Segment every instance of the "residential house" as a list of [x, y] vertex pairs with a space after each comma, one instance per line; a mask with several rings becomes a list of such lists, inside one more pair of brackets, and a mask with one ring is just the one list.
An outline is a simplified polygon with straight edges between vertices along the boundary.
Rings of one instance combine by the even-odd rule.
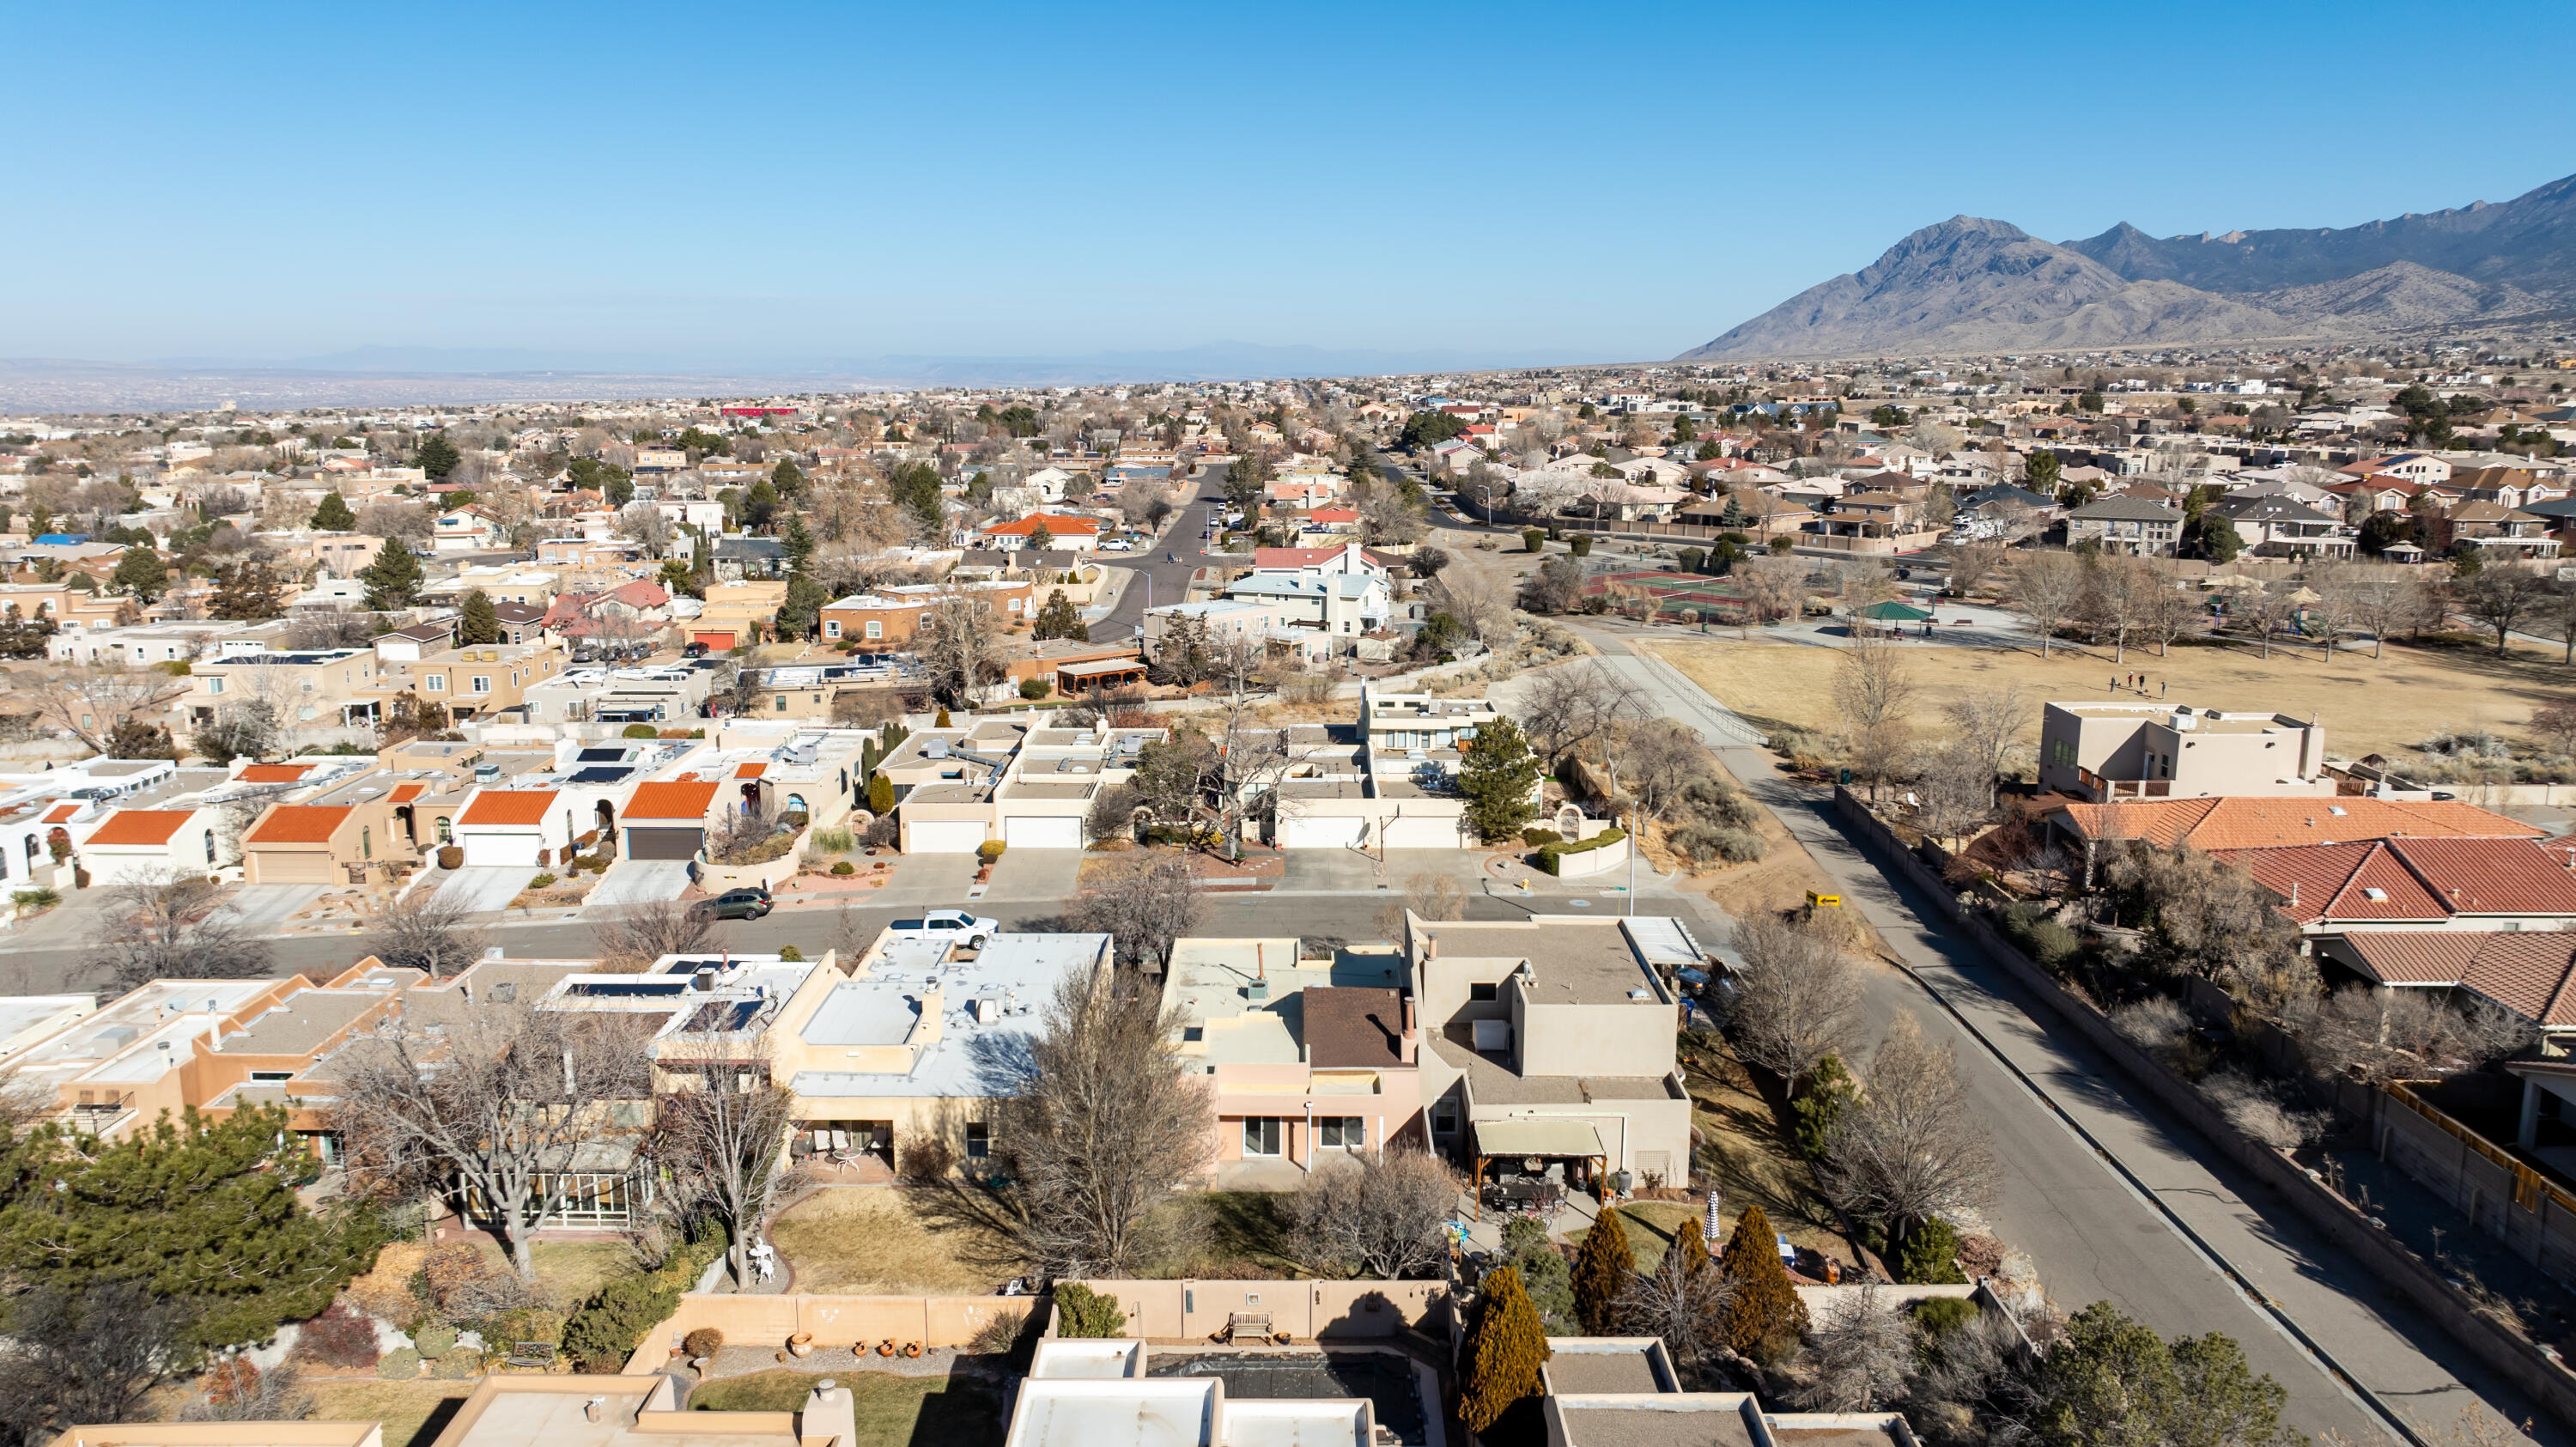
[[767, 635], [786, 600], [787, 583], [780, 581], [753, 580], [708, 585], [700, 612], [681, 626], [689, 642], [713, 651], [727, 651]]
[[2213, 857], [2241, 868], [2274, 895], [2275, 908], [2311, 936], [2346, 935], [2382, 930], [2464, 932], [2576, 930], [2576, 873], [2567, 848], [2527, 838], [2392, 836], [2374, 840], [2215, 851]]
[[2105, 553], [2149, 557], [2172, 557], [2177, 550], [2184, 518], [2181, 512], [2156, 502], [2117, 496], [2104, 498], [2074, 509], [2065, 515], [2066, 536], [2070, 546], [2091, 542]]
[[675, 779], [645, 782], [635, 787], [618, 824], [624, 835], [623, 858], [647, 860], [691, 860], [705, 847], [707, 831], [730, 809], [739, 807], [739, 795], [728, 796], [720, 780], [701, 777], [692, 772]]
[[220, 809], [204, 807], [176, 807], [163, 809], [117, 809], [104, 813], [78, 842], [81, 863], [90, 871], [94, 885], [111, 886], [132, 883], [157, 883], [182, 875], [206, 875], [224, 864], [218, 840], [230, 831]]
[[2322, 726], [2285, 715], [2256, 712], [2229, 713], [2158, 702], [2069, 702], [2044, 705], [2038, 778], [2043, 789], [2091, 801], [2121, 798], [2182, 798], [2227, 795], [2336, 795], [2338, 780], [2326, 771]]
[[1052, 540], [1049, 546], [1085, 553], [1093, 552], [1109, 527], [1099, 519], [1080, 515], [1039, 512], [1009, 522], [989, 525], [979, 534], [982, 546], [1017, 549], [1031, 546], [1031, 538], [1043, 530]]
[[939, 608], [950, 598], [967, 598], [982, 612], [997, 613], [1011, 626], [1032, 618], [1038, 605], [1035, 584], [1028, 578], [974, 582], [892, 585], [875, 594], [855, 595], [830, 602], [820, 612], [822, 636], [827, 640], [856, 640], [870, 651], [904, 649], [922, 630], [935, 627]]
[[443, 706], [454, 720], [489, 719], [520, 707], [527, 689], [559, 676], [567, 664], [562, 648], [550, 642], [480, 644], [431, 653], [415, 661], [389, 662], [384, 682], [371, 692], [388, 708], [396, 696], [409, 693], [423, 704]]
[[479, 507], [470, 506], [441, 513], [434, 521], [432, 547], [439, 554], [504, 550], [510, 546], [509, 532], [497, 519]]
[[177, 703], [195, 727], [213, 722], [219, 709], [232, 703], [257, 702], [269, 705], [289, 730], [369, 726], [380, 717], [383, 669], [376, 650], [352, 648], [246, 654], [195, 663], [189, 681], [189, 691]]
[[2426, 543], [2432, 550], [2445, 553], [2472, 547], [2483, 559], [2557, 557], [2561, 541], [2550, 533], [2553, 519], [2493, 501], [2463, 500], [2429, 516]]
[[2208, 511], [2232, 524], [2248, 552], [2265, 557], [2351, 557], [2355, 547], [2356, 530], [2312, 506], [2285, 496], [2232, 494], [2212, 503]]
[[1080, 849], [1088, 843], [1088, 815], [1100, 793], [1131, 778], [1143, 746], [1166, 735], [1164, 729], [1084, 730], [1039, 728], [997, 719], [977, 721], [971, 728], [920, 732], [907, 737], [880, 768], [897, 790], [900, 847], [907, 853], [969, 853], [996, 839], [1015, 849]]

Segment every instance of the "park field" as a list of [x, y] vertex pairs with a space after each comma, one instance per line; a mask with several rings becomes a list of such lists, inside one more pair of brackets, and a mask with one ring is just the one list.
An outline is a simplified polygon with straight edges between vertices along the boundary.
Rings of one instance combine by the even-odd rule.
[[[2109, 649], [2055, 645], [2045, 662], [2035, 649], [1920, 645], [1910, 653], [1917, 729], [1937, 732], [1947, 701], [2017, 686], [2031, 705], [2024, 742], [2036, 746], [2041, 702], [2138, 699], [2110, 688], [2115, 673], [2143, 672], [2147, 697], [2223, 710], [2263, 710], [2319, 719], [2332, 756], [2355, 759], [2377, 751], [2394, 758], [2435, 734], [2483, 729], [2525, 740], [2533, 711], [2553, 701], [2576, 698], [2576, 671], [2562, 665], [2560, 649], [2520, 645], [2500, 659], [2489, 644], [2448, 636], [2419, 645], [2392, 641], [2376, 660], [2367, 646], [2326, 657], [2314, 646], [2274, 647], [2268, 660], [2249, 645], [2206, 643], [2174, 648], [2166, 658], [2132, 648], [2116, 667]], [[1769, 732], [1784, 724], [1823, 734], [1838, 727], [1833, 689], [1840, 649], [1709, 637], [1634, 640], [1677, 666], [1716, 698]]]

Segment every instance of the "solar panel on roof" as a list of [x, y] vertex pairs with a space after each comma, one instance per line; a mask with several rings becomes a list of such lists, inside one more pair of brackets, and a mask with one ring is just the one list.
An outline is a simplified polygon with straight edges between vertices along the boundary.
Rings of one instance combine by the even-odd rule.
[[580, 770], [570, 777], [570, 782], [589, 784], [612, 784], [626, 779], [635, 770], [627, 767], [593, 767]]
[[615, 763], [624, 761], [626, 751], [622, 748], [593, 748], [580, 750], [577, 755], [577, 761], [587, 763]]

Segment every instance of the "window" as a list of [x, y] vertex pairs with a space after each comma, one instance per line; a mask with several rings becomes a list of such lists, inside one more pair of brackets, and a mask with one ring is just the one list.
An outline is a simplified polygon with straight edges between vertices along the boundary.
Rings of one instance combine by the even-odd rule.
[[1471, 984], [1469, 988], [1469, 1001], [1474, 1002], [1492, 1002], [1498, 1000], [1499, 984], [1491, 983]]
[[842, 637], [842, 626], [840, 621], [836, 619], [829, 619], [824, 622], [824, 636], [836, 639]]
[[1458, 1131], [1458, 1106], [1454, 1099], [1445, 1098], [1435, 1103], [1432, 1115], [1432, 1128], [1437, 1134], [1452, 1135]]
[[1321, 1117], [1317, 1122], [1321, 1145], [1328, 1148], [1361, 1149], [1365, 1147], [1365, 1117]]
[[965, 1126], [965, 1153], [969, 1160], [983, 1160], [990, 1158], [990, 1135], [989, 1126], [982, 1122], [968, 1122]]
[[220, 676], [208, 678], [208, 689], [211, 694], [221, 694], [225, 692], [225, 680]]
[[210, 865], [216, 864], [217, 856], [217, 848], [214, 836], [210, 829], [204, 832], [204, 851], [206, 862]]
[[775, 711], [785, 712], [788, 707], [788, 699], [786, 695], [780, 694], [775, 697]]
[[438, 843], [443, 846], [452, 843], [452, 820], [446, 816], [440, 816], [435, 819], [435, 836]]
[[294, 1072], [274, 1070], [253, 1070], [248, 1078], [255, 1083], [275, 1083], [291, 1080]]
[[865, 624], [864, 632], [868, 639], [880, 639], [883, 635], [883, 623], [878, 620], [868, 620]]
[[471, 685], [471, 692], [478, 694], [488, 694], [491, 690], [491, 680], [489, 676], [473, 676], [470, 681]]
[[[362, 859], [372, 860], [372, 849], [371, 826], [362, 826], [361, 835]], [[211, 861], [211, 835], [209, 857]]]
[[444, 674], [433, 674], [425, 676], [424, 683], [424, 690], [434, 693], [446, 691], [446, 682]]
[[1274, 1116], [1243, 1119], [1243, 1155], [1247, 1157], [1275, 1157], [1282, 1154], [1283, 1122]]

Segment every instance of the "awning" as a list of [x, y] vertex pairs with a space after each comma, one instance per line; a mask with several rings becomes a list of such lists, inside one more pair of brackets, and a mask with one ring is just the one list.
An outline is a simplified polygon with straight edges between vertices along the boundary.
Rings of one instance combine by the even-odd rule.
[[1142, 671], [1147, 667], [1139, 656], [1064, 664], [1056, 670], [1060, 675], [1079, 678]]
[[1933, 616], [1929, 612], [1898, 602], [1889, 601], [1872, 604], [1859, 610], [1858, 616], [1877, 621], [1925, 621]]
[[1572, 1157], [1591, 1158], [1607, 1156], [1595, 1126], [1586, 1120], [1543, 1118], [1514, 1118], [1475, 1122], [1476, 1154], [1491, 1157]]

